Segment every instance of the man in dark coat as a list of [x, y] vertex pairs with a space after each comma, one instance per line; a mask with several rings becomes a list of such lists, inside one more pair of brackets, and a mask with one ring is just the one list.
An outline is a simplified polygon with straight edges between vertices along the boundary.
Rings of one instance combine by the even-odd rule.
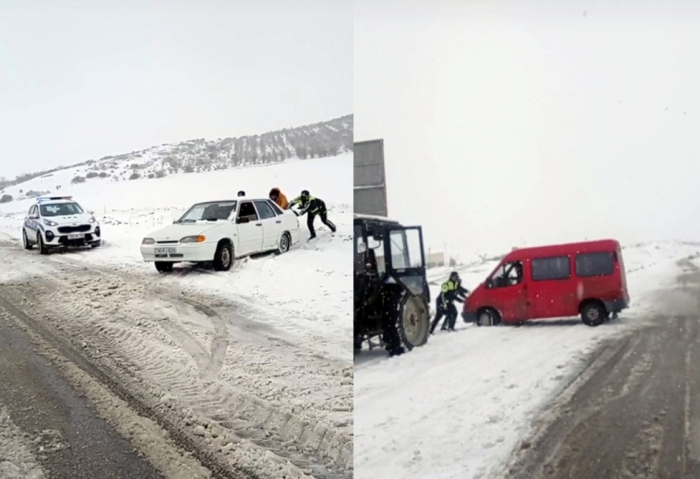
[[436, 300], [436, 316], [431, 325], [430, 333], [433, 334], [436, 327], [442, 317], [446, 316], [441, 329], [443, 330], [454, 331], [458, 314], [454, 301], [464, 302], [469, 291], [461, 286], [461, 279], [456, 271], [453, 271], [447, 281], [442, 284], [441, 291]]
[[323, 223], [333, 232], [336, 232], [336, 227], [327, 217], [327, 211], [325, 203], [321, 199], [311, 196], [308, 190], [303, 190], [300, 196], [292, 200], [289, 204], [290, 209], [297, 204], [301, 207], [298, 213], [300, 216], [306, 213], [308, 214], [307, 220], [307, 224], [310, 234], [309, 241], [317, 236], [313, 224], [316, 216], [318, 215]]

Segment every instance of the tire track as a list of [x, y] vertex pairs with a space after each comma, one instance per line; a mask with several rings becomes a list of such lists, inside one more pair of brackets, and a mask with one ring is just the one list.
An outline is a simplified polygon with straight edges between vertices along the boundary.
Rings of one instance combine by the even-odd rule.
[[700, 332], [700, 269], [691, 263], [691, 258], [679, 262], [683, 272], [678, 278], [677, 287], [658, 293], [659, 306], [665, 313], [650, 317], [645, 325], [630, 332], [627, 336], [608, 342], [607, 351], [618, 350], [613, 354], [606, 354], [604, 350], [583, 373], [586, 377], [577, 383], [542, 418], [536, 426], [534, 434], [515, 451], [509, 464], [496, 476], [518, 479], [540, 478], [585, 479], [596, 477], [667, 479], [688, 479], [700, 477], [700, 383], [696, 365]]
[[[10, 285], [14, 296], [40, 313], [46, 322], [69, 334], [93, 358], [109, 368], [110, 374], [171, 415], [182, 415], [189, 431], [196, 430], [209, 449], [225, 456], [230, 463], [247, 470], [256, 465], [273, 476], [283, 470], [290, 477], [303, 477], [303, 471], [319, 478], [348, 478], [352, 476], [352, 439], [351, 416], [352, 393], [351, 366], [344, 370], [328, 361], [316, 359], [295, 348], [288, 352], [283, 342], [272, 338], [262, 346], [259, 340], [251, 341], [251, 332], [238, 331], [237, 337], [231, 337], [226, 318], [200, 301], [154, 293], [154, 288], [117, 275], [106, 275], [69, 264], [58, 264], [49, 284], [35, 281]], [[196, 329], [183, 326], [188, 318], [208, 325]], [[306, 390], [296, 383], [300, 377], [306, 384]], [[285, 382], [285, 375], [296, 380]], [[44, 298], [38, 305], [35, 298]], [[203, 347], [209, 341], [211, 349]], [[325, 397], [317, 397], [320, 390]]]

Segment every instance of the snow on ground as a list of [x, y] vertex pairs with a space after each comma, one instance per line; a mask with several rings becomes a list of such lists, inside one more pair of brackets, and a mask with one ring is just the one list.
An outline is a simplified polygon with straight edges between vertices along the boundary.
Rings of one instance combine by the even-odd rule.
[[5, 407], [0, 406], [0, 478], [5, 479], [44, 479], [46, 476], [37, 461], [32, 452], [32, 443], [30, 438], [23, 434], [21, 430], [13, 423]]
[[[387, 478], [410, 479], [475, 479], [488, 477], [506, 460], [513, 449], [528, 433], [531, 423], [549, 402], [583, 366], [585, 357], [601, 342], [634, 326], [653, 308], [653, 291], [672, 285], [680, 271], [677, 261], [698, 253], [700, 246], [679, 242], [633, 245], [623, 250], [632, 305], [619, 319], [594, 328], [583, 325], [579, 318], [530, 322], [518, 327], [480, 328], [458, 321], [459, 333], [436, 333], [425, 346], [400, 357], [355, 363], [355, 477], [361, 479]], [[490, 262], [460, 271], [466, 288], [473, 290], [498, 263]], [[440, 283], [449, 275], [449, 269], [444, 268], [430, 273], [432, 299], [437, 296]]]
[[[168, 176], [164, 178], [116, 182], [106, 179], [95, 178], [81, 184], [71, 185], [70, 180], [76, 173], [71, 169], [57, 172], [48, 178], [40, 178], [6, 189], [6, 193], [18, 196], [20, 190], [48, 191], [52, 194], [71, 195], [88, 210], [94, 211], [102, 226], [105, 245], [99, 249], [70, 252], [69, 258], [126, 271], [137, 271], [186, 291], [196, 290], [236, 301], [257, 309], [268, 325], [280, 328], [342, 359], [350, 361], [351, 314], [352, 154], [346, 154], [331, 158], [287, 161], [281, 164]], [[231, 271], [223, 273], [189, 267], [178, 268], [168, 277], [161, 277], [152, 265], [142, 262], [139, 249], [141, 239], [150, 232], [171, 223], [196, 201], [232, 199], [240, 189], [249, 196], [266, 197], [271, 187], [279, 187], [290, 200], [305, 189], [325, 201], [329, 210], [329, 218], [339, 227], [334, 237], [316, 218], [317, 240], [307, 245], [306, 217], [300, 218], [302, 241], [284, 256], [271, 255], [240, 260]], [[0, 205], [0, 231], [19, 241], [23, 219], [34, 200], [22, 200]]]

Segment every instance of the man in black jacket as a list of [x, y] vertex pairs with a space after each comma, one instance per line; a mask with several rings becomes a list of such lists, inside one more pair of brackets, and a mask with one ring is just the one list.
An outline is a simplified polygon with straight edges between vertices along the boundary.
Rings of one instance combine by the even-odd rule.
[[454, 331], [458, 313], [453, 301], [464, 302], [469, 291], [461, 286], [461, 279], [456, 271], [453, 271], [447, 281], [442, 284], [441, 291], [436, 300], [436, 316], [431, 325], [430, 333], [433, 334], [436, 327], [443, 315], [446, 316], [441, 329], [444, 330]]
[[292, 200], [289, 204], [290, 209], [296, 204], [300, 204], [300, 210], [297, 214], [302, 215], [308, 212], [307, 224], [310, 234], [309, 240], [310, 240], [316, 237], [315, 231], [313, 223], [317, 214], [320, 217], [322, 222], [329, 227], [332, 232], [336, 232], [336, 227], [327, 217], [327, 211], [325, 203], [321, 199], [311, 196], [308, 190], [303, 190], [300, 196]]

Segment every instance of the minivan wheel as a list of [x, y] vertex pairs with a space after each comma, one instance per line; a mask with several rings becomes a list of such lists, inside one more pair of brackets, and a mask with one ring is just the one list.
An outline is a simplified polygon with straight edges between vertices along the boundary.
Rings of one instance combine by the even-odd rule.
[[607, 316], [607, 313], [603, 305], [599, 303], [588, 303], [582, 308], [581, 312], [582, 322], [587, 325], [593, 327], [601, 325], [605, 320]]
[[477, 320], [476, 322], [477, 326], [493, 326], [498, 325], [500, 321], [497, 314], [494, 310], [490, 309], [484, 309], [479, 312], [477, 316]]

